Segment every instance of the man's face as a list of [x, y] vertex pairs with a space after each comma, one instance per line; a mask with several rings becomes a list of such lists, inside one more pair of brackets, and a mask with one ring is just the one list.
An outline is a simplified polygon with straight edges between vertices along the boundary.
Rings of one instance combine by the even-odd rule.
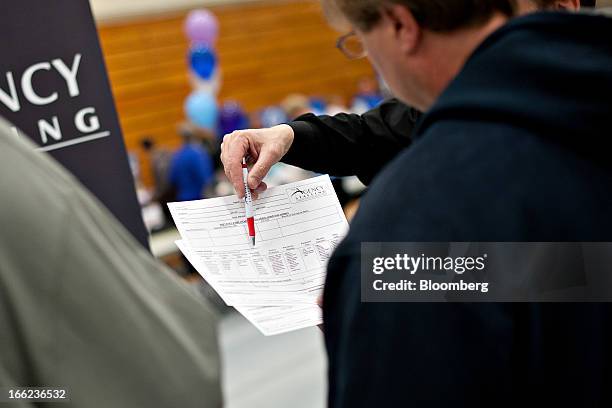
[[[368, 58], [376, 70], [384, 79], [388, 87], [391, 89], [395, 96], [405, 101], [409, 101], [408, 97], [415, 92], [405, 92], [401, 90], [405, 88], [412, 89], [411, 78], [406, 76], [402, 64], [403, 56], [397, 50], [398, 41], [392, 41], [395, 37], [395, 31], [388, 16], [384, 15], [381, 21], [371, 30], [365, 32], [358, 29], [337, 9], [333, 0], [323, 0], [323, 5], [328, 21], [333, 28], [340, 33], [354, 32], [360, 40], [364, 49], [367, 51]], [[413, 103], [412, 106], [419, 106]]]
[[398, 71], [397, 68], [400, 63], [397, 57], [399, 56], [396, 50], [392, 48], [392, 44], [385, 39], [388, 37], [388, 31], [386, 27], [376, 27], [367, 33], [356, 31], [367, 52], [368, 58], [377, 71], [384, 79], [391, 89], [395, 91], [399, 89], [400, 80], [406, 80]]
[[363, 44], [369, 59], [378, 73], [382, 76], [394, 95], [404, 102], [417, 107], [421, 105], [419, 88], [413, 70], [407, 48], [401, 42], [405, 40], [398, 31], [394, 22], [389, 16], [383, 15], [381, 19], [373, 28], [366, 32], [354, 30]]

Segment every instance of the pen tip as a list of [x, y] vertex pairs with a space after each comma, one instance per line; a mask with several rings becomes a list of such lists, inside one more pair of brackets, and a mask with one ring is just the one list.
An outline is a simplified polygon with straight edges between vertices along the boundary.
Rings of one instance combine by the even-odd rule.
[[253, 237], [251, 238], [252, 242], [252, 245], [254, 248], [255, 244], [255, 237]]

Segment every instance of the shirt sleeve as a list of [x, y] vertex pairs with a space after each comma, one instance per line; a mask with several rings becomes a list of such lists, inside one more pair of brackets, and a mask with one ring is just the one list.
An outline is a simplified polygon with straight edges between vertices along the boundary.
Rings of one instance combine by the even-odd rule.
[[391, 99], [384, 102], [378, 107], [369, 111], [362, 115], [341, 113], [334, 116], [306, 114], [289, 123], [295, 134], [294, 141], [288, 153], [283, 157], [283, 162], [317, 172], [340, 176], [356, 175], [367, 185], [384, 165], [394, 158], [397, 153], [410, 144], [410, 137], [419, 116], [418, 112], [395, 99]]

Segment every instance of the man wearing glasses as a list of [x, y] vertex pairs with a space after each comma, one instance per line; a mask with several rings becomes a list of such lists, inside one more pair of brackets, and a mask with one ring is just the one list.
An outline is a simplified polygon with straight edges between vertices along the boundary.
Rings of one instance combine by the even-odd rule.
[[[412, 135], [415, 144], [397, 155], [377, 176], [366, 193], [346, 239], [338, 247], [329, 261], [324, 300], [325, 339], [329, 360], [329, 407], [334, 408], [383, 407], [514, 407], [518, 406], [603, 407], [612, 405], [610, 335], [612, 311], [608, 303], [520, 303], [370, 303], [361, 301], [361, 242], [556, 242], [611, 241], [612, 232], [612, 174], [609, 158], [612, 75], [611, 20], [605, 17], [564, 13], [539, 13], [511, 20], [514, 10], [511, 0], [325, 0], [353, 25], [371, 60], [400, 100], [427, 112]], [[277, 154], [280, 159], [290, 148], [280, 139], [264, 147], [260, 139], [228, 137], [224, 160], [232, 178], [230, 151], [241, 144], [259, 152], [257, 160]], [[340, 160], [360, 161], [337, 150], [330, 163]], [[330, 153], [324, 144], [316, 152], [321, 156]]]

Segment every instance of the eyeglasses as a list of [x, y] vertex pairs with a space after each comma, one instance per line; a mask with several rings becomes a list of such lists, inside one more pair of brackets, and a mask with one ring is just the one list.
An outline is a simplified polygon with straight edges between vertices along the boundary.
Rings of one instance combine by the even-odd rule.
[[359, 59], [365, 57], [367, 53], [362, 42], [359, 38], [354, 31], [352, 31], [340, 37], [339, 37], [336, 43], [336, 47], [349, 59]]

